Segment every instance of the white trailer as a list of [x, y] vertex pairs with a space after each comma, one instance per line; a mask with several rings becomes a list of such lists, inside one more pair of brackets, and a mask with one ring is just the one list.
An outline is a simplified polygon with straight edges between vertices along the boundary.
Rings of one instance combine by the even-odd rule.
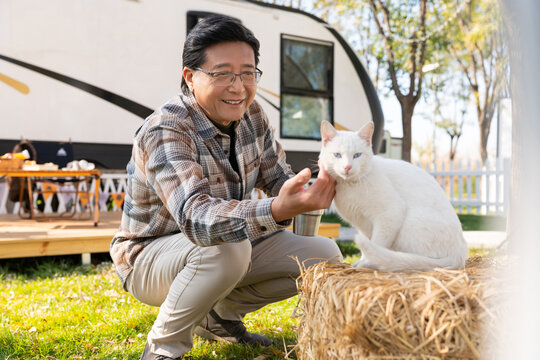
[[356, 54], [336, 30], [317, 17], [298, 10], [254, 1], [207, 0], [1, 0], [0, 8], [0, 153], [9, 152], [22, 138], [40, 142], [71, 142], [75, 158], [91, 160], [104, 168], [124, 168], [129, 159], [133, 135], [148, 115], [180, 91], [181, 55], [187, 32], [203, 17], [212, 14], [223, 14], [235, 17], [252, 30], [261, 43], [259, 66], [264, 72], [255, 97], [262, 105], [295, 170], [315, 164], [320, 147], [319, 123], [324, 119], [331, 122], [339, 129], [358, 129], [367, 121], [374, 121], [376, 128], [374, 146], [377, 150], [382, 139], [383, 115], [377, 95], [370, 79]]

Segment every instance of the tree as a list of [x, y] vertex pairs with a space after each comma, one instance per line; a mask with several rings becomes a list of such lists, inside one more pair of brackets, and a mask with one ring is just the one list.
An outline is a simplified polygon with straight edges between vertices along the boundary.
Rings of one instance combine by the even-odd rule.
[[[425, 103], [433, 103], [432, 122], [436, 128], [442, 129], [450, 138], [449, 161], [454, 160], [457, 152], [457, 147], [459, 140], [463, 133], [463, 127], [468, 105], [468, 88], [461, 76], [457, 78], [448, 72], [444, 74], [439, 72], [427, 77], [430, 79], [426, 81]], [[452, 99], [451, 105], [443, 103], [441, 99], [441, 93]], [[446, 69], [451, 69], [450, 65], [443, 67]], [[448, 59], [441, 58], [441, 62]], [[436, 141], [433, 137], [432, 142]]]
[[314, 2], [316, 8], [328, 11], [334, 7], [338, 12], [355, 14], [358, 19], [365, 19], [365, 10], [369, 11], [370, 15], [369, 19], [370, 23], [360, 23], [357, 31], [361, 33], [367, 33], [373, 28], [379, 39], [372, 36], [370, 40], [372, 45], [369, 55], [376, 59], [375, 64], [384, 63], [386, 70], [384, 86], [394, 93], [401, 107], [402, 126], [403, 130], [402, 158], [409, 162], [411, 158], [412, 130], [412, 119], [415, 107], [421, 97], [424, 75], [423, 68], [425, 64], [429, 64], [438, 52], [443, 51], [447, 45], [440, 29], [439, 20], [435, 14], [440, 7], [441, 1], [433, 3], [426, 0], [413, 0], [405, 2], [397, 0], [339, 0], [334, 1], [320, 0]]
[[437, 122], [436, 121], [436, 126], [444, 130], [450, 138], [450, 144], [449, 159], [450, 161], [454, 160], [456, 154], [458, 141], [462, 134], [463, 125], [464, 123], [463, 118], [458, 122], [449, 118], [445, 118]]
[[503, 30], [499, 8], [496, 0], [456, 0], [450, 5], [456, 14], [449, 27], [449, 35], [452, 40], [449, 44], [449, 50], [468, 82], [476, 109], [476, 113], [480, 130], [480, 156], [484, 164], [487, 158], [487, 144], [492, 120], [501, 94], [507, 92], [508, 85], [508, 55], [507, 46]]

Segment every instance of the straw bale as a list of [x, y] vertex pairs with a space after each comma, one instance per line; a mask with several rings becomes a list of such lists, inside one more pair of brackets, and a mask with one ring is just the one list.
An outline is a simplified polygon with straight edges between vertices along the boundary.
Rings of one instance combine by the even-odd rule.
[[330, 359], [464, 359], [490, 358], [494, 347], [486, 345], [486, 338], [493, 339], [498, 312], [496, 299], [500, 296], [500, 283], [502, 277], [495, 276], [492, 259], [475, 257], [468, 260], [466, 268], [457, 270], [439, 269], [428, 272], [409, 272], [391, 273], [353, 268], [348, 264], [320, 263], [308, 269], [304, 269], [299, 283], [301, 316], [296, 351], [299, 359], [321, 360]]

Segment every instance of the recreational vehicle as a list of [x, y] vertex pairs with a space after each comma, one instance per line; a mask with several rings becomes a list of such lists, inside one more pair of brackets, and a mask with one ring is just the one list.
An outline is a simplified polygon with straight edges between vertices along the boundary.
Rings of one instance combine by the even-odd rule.
[[0, 153], [9, 152], [23, 138], [42, 145], [69, 143], [74, 158], [92, 161], [102, 168], [124, 169], [130, 155], [133, 136], [146, 117], [162, 104], [180, 92], [181, 54], [186, 35], [201, 18], [213, 14], [225, 14], [236, 18], [252, 30], [261, 43], [259, 66], [264, 73], [258, 87], [256, 98], [267, 114], [276, 136], [286, 151], [288, 160], [296, 171], [315, 164], [321, 145], [319, 127], [322, 120], [329, 120], [339, 129], [357, 129], [370, 120], [376, 125], [374, 148], [378, 149], [382, 140], [383, 116], [377, 94], [359, 58], [338, 32], [319, 18], [298, 10], [255, 1], [214, 0], [1, 0], [0, 8]]

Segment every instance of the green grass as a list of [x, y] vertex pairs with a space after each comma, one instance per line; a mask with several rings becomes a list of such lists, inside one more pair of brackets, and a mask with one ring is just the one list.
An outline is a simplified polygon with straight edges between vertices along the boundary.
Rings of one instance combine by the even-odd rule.
[[[458, 214], [462, 227], [464, 231], [488, 231], [505, 231], [506, 225], [506, 218], [502, 216], [487, 215]], [[339, 223], [345, 227], [350, 227], [350, 225], [336, 214], [324, 214], [321, 220], [322, 222], [335, 223]]]
[[323, 214], [321, 218], [321, 222], [332, 223], [338, 223], [345, 227], [349, 227], [351, 226], [336, 213], [330, 214]]
[[[85, 267], [79, 266], [81, 256], [64, 256], [23, 259], [0, 260], [0, 359], [138, 359], [143, 349], [146, 337], [158, 312], [158, 308], [148, 306], [139, 302], [123, 290], [110, 262]], [[184, 357], [191, 360], [208, 359], [283, 359], [296, 343], [299, 319], [290, 317], [299, 299], [295, 297], [268, 306], [246, 316], [245, 321], [248, 331], [259, 332], [273, 339], [274, 347], [266, 349], [233, 344], [224, 344], [208, 341], [195, 337], [193, 350]], [[465, 230], [504, 230], [505, 218], [459, 215]], [[347, 262], [352, 263], [360, 258], [359, 250], [353, 242], [337, 242]], [[495, 250], [485, 249], [471, 249], [470, 255], [491, 255]], [[109, 260], [108, 254], [100, 254], [92, 259]], [[340, 219], [335, 215], [322, 220], [336, 222]], [[297, 359], [294, 351], [287, 356], [292, 359]]]
[[[76, 266], [77, 258], [56, 257], [35, 259], [19, 259], [0, 262], [0, 359], [138, 359], [144, 347], [146, 337], [158, 312], [158, 308], [144, 305], [123, 290], [110, 262], [88, 267]], [[265, 334], [274, 340], [274, 347], [266, 349], [233, 344], [222, 344], [195, 338], [193, 350], [187, 354], [186, 359], [253, 359], [263, 355], [265, 359], [282, 359], [296, 342], [296, 329], [299, 319], [290, 319], [296, 304], [297, 296], [279, 303], [273, 304], [247, 316], [245, 322], [248, 330]], [[294, 353], [288, 356], [295, 359]]]
[[506, 227], [506, 218], [502, 216], [488, 215], [481, 215], [459, 214], [458, 216], [461, 222], [463, 230], [468, 231], [488, 230], [491, 231], [505, 231]]

